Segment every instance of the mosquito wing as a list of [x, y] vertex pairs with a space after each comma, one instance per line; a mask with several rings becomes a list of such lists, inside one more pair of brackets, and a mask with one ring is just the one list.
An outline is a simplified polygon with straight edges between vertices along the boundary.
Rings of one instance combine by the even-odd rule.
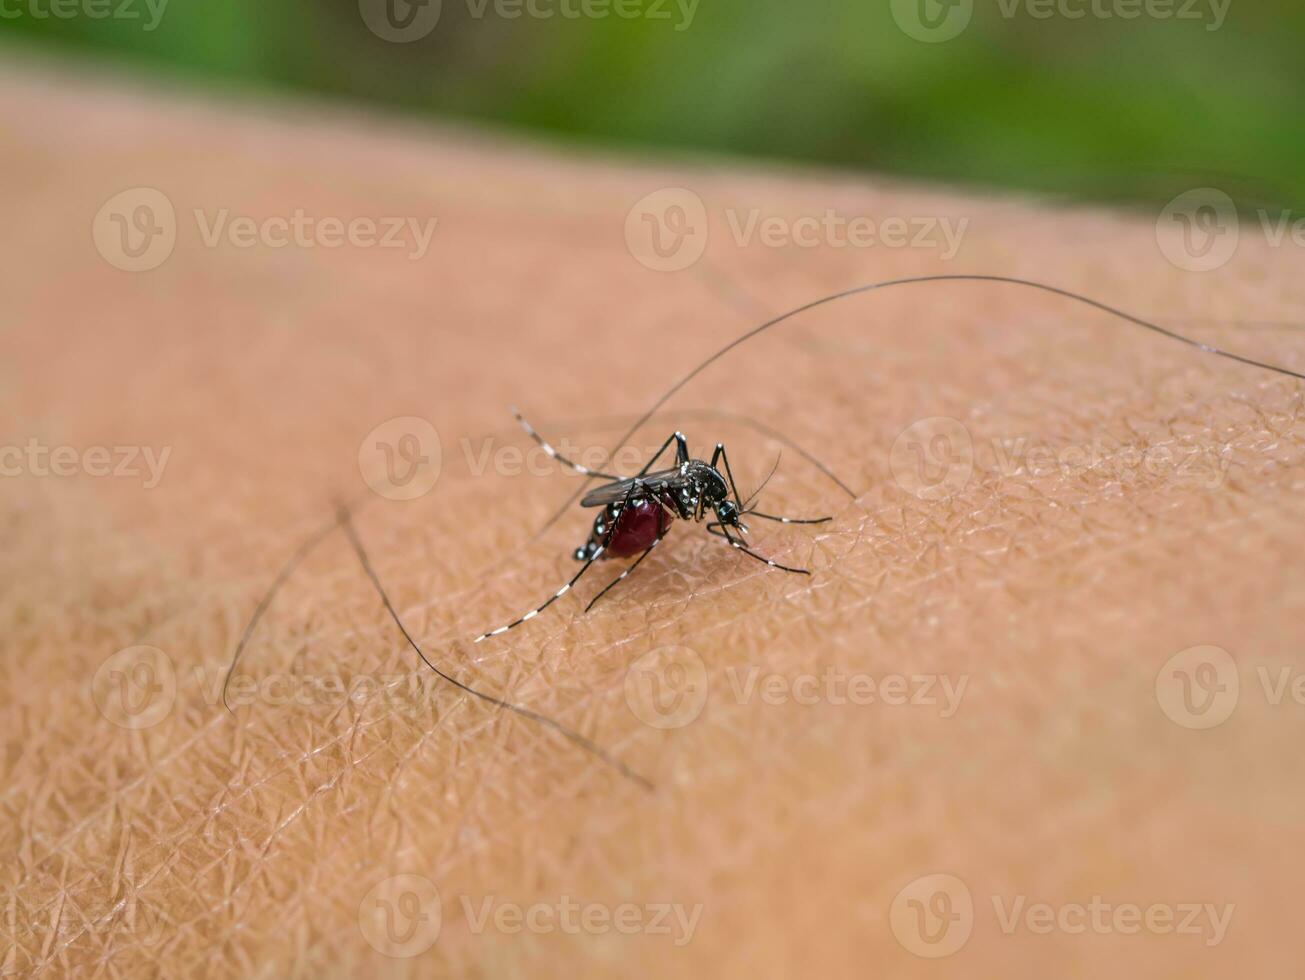
[[613, 503], [624, 503], [628, 496], [631, 500], [647, 499], [658, 496], [664, 491], [677, 489], [686, 481], [678, 467], [610, 483], [597, 487], [585, 495], [581, 501], [581, 507], [598, 507]]

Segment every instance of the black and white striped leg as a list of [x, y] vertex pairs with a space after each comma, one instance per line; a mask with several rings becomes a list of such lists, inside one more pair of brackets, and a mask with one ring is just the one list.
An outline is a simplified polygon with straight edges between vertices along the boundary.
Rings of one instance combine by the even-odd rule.
[[811, 574], [810, 570], [786, 566], [765, 557], [753, 551], [742, 542], [734, 538], [729, 532], [728, 528], [716, 522], [712, 522], [707, 525], [708, 532], [725, 539], [736, 549], [763, 563], [772, 568], [791, 573], [809, 575]]
[[483, 634], [475, 639], [476, 644], [488, 638], [502, 634], [534, 618], [554, 602], [568, 592], [588, 569], [604, 553], [604, 548], [600, 546], [585, 562], [577, 573], [552, 596], [539, 606], [525, 614], [513, 622]]
[[[479, 643], [488, 638], [502, 634], [534, 618], [569, 591], [589, 568], [596, 561], [603, 555], [614, 531], [616, 522], [612, 521], [605, 539], [585, 560], [582, 566], [573, 577], [552, 596], [539, 606], [512, 622], [496, 629], [485, 633], [476, 638], [474, 642]], [[628, 505], [636, 490], [643, 486], [636, 480], [628, 491], [622, 507]]]
[[680, 432], [676, 431], [668, 438], [637, 475], [641, 477], [646, 475], [657, 461], [674, 442], [676, 446], [676, 466], [681, 465], [689, 461], [689, 456], [686, 437]]
[[608, 592], [627, 577], [651, 552], [660, 542], [663, 538], [659, 536], [653, 542], [636, 560], [598, 593], [585, 607], [586, 613]]
[[797, 519], [771, 515], [754, 510], [747, 510], [747, 515], [761, 518], [785, 524], [790, 524], [811, 525], [824, 523], [832, 521], [833, 517], [825, 517], [814, 519]]
[[728, 479], [731, 491], [740, 510], [744, 510], [744, 505], [738, 492], [737, 488], [723, 443], [718, 443], [712, 456], [711, 467], [717, 468], [718, 461], [723, 461], [724, 468]]
[[517, 409], [513, 408], [512, 413], [526, 433], [552, 458], [562, 464], [583, 475], [613, 481], [621, 479], [621, 477], [589, 469], [563, 456], [536, 431]]

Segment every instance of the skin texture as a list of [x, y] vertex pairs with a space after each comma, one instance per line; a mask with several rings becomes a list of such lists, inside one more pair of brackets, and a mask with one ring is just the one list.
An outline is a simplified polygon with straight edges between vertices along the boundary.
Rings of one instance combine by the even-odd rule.
[[[1289, 973], [1304, 860], [1299, 845], [1302, 711], [1291, 689], [1302, 660], [1302, 395], [1297, 382], [1195, 353], [1067, 301], [992, 283], [905, 287], [817, 310], [742, 348], [688, 386], [636, 440], [627, 473], [678, 426], [701, 457], [724, 440], [745, 495], [764, 478], [782, 445], [742, 415], [812, 451], [854, 490], [855, 501], [788, 448], [760, 503], [770, 513], [836, 518], [812, 529], [753, 522], [752, 546], [813, 576], [777, 574], [685, 523], [586, 617], [582, 607], [624, 565], [603, 563], [536, 621], [479, 646], [466, 640], [537, 605], [571, 575], [594, 514], [574, 508], [533, 543], [530, 538], [581, 482], [543, 459], [516, 473], [529, 442], [505, 411], [516, 403], [547, 436], [593, 455], [682, 374], [759, 319], [858, 282], [948, 271], [1023, 275], [1074, 289], [1246, 353], [1303, 369], [1305, 342], [1294, 330], [1218, 322], [1291, 320], [1299, 256], [1248, 235], [1226, 267], [1199, 275], [1176, 268], [1158, 250], [1154, 219], [931, 191], [846, 174], [796, 174], [726, 165], [647, 166], [303, 107], [221, 107], [30, 67], [8, 70], [0, 90], [4, 288], [0, 402], [10, 445], [173, 447], [162, 478], [10, 475], [0, 482], [3, 577], [0, 971], [5, 975], [840, 976], [1269, 976]], [[245, 622], [286, 558], [330, 522], [336, 500], [360, 501], [354, 524], [405, 623], [443, 670], [581, 731], [656, 785], [650, 793], [544, 726], [468, 697], [417, 665], [340, 533], [329, 534], [284, 586], [243, 657], [235, 716], [222, 709], [220, 683]], [[437, 216], [429, 251], [205, 245], [193, 209], [253, 216]], [[728, 215], [820, 215], [966, 218], [963, 246], [949, 261], [935, 248], [739, 245]], [[139, 185], [167, 193], [180, 217], [176, 251], [156, 270], [131, 274], [104, 261], [87, 232], [105, 200]], [[633, 203], [666, 187], [689, 187], [707, 203], [711, 232], [705, 258], [680, 272], [653, 271], [633, 258], [622, 231]], [[426, 418], [440, 434], [443, 466], [429, 494], [394, 502], [367, 489], [358, 456], [373, 428], [405, 415]], [[1174, 722], [1174, 655], [1204, 644], [1227, 650], [1241, 693], [1226, 722], [1201, 731]], [[911, 882], [941, 872], [963, 881], [973, 903], [969, 939], [947, 959], [912, 934]], [[412, 878], [394, 887], [396, 936], [430, 948], [388, 957], [374, 888], [397, 874], [427, 879], [443, 912]], [[112, 723], [136, 680], [168, 704], [157, 723], [134, 731]], [[703, 706], [662, 729], [643, 721], [654, 680]], [[159, 693], [132, 655], [103, 667], [116, 652], [143, 643], [164, 651], [176, 694]], [[358, 697], [285, 695], [332, 682], [363, 684]], [[876, 685], [873, 704], [836, 703], [853, 679]], [[958, 420], [939, 443], [911, 425], [934, 416]], [[1231, 916], [1224, 931], [1185, 908], [1206, 903]], [[920, 473], [949, 473], [942, 493], [927, 490]]]

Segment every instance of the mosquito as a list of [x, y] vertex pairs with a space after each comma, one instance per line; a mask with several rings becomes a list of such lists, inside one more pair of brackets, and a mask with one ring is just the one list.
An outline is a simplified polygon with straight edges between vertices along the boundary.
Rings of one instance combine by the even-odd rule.
[[[589, 538], [574, 551], [575, 559], [583, 563], [579, 571], [545, 602], [514, 621], [477, 637], [476, 644], [530, 621], [568, 592], [597, 560], [635, 558], [634, 562], [600, 591], [585, 607], [585, 613], [641, 564], [667, 534], [675, 519], [700, 523], [707, 519], [706, 530], [750, 557], [774, 569], [791, 574], [811, 575], [808, 569], [787, 566], [757, 553], [743, 541], [750, 529], [742, 518], [749, 516], [785, 524], [815, 525], [829, 522], [833, 517], [803, 519], [778, 516], [760, 512], [753, 505], [775, 470], [745, 502], [739, 494], [724, 444], [718, 442], [709, 462], [691, 457], [685, 435], [675, 431], [636, 476], [626, 478], [592, 470], [566, 458], [541, 436], [515, 408], [512, 413], [528, 435], [557, 462], [585, 476], [609, 481], [589, 491], [580, 501], [581, 507], [602, 509], [595, 519]], [[676, 463], [668, 469], [652, 469], [674, 445]]]
[[[676, 431], [638, 475], [629, 479], [588, 469], [562, 457], [517, 414], [525, 430], [553, 457], [587, 478], [609, 481], [586, 493], [581, 505], [602, 508], [589, 538], [575, 553], [584, 564], [578, 573], [547, 602], [515, 622], [479, 637], [477, 643], [533, 618], [568, 591], [597, 559], [638, 555], [638, 559], [591, 601], [586, 610], [631, 572], [664, 537], [675, 518], [700, 522], [711, 515], [707, 530], [770, 567], [801, 575], [809, 571], [781, 565], [751, 550], [742, 538], [749, 532], [741, 518], [749, 516], [792, 524], [820, 524], [831, 518], [791, 519], [760, 513], [752, 506], [765, 483], [744, 502], [738, 494], [723, 444], [718, 444], [710, 463], [690, 458], [685, 437]], [[664, 392], [630, 427], [617, 445], [623, 445], [678, 392], [709, 367], [754, 338], [806, 312], [862, 294], [912, 285], [968, 282], [1010, 285], [1054, 295], [1096, 310], [1202, 352], [1305, 382], [1305, 373], [1218, 348], [1074, 291], [1018, 277], [986, 274], [938, 274], [879, 281], [828, 294], [760, 323], [707, 357]], [[389, 598], [353, 526], [349, 507], [340, 507], [334, 522], [319, 529], [290, 556], [258, 603], [237, 644], [223, 687], [223, 700], [229, 709], [227, 690], [240, 657], [279, 590], [309, 554], [337, 528], [344, 529], [363, 568], [391, 618], [420, 658], [446, 682], [479, 699], [553, 730], [650, 791], [652, 784], [589, 738], [540, 713], [476, 689], [443, 670], [427, 656]], [[529, 540], [536, 540], [586, 491], [582, 486]], [[672, 444], [676, 445], [676, 466], [655, 472], [651, 468]], [[802, 454], [855, 500], [856, 494], [813, 457]]]

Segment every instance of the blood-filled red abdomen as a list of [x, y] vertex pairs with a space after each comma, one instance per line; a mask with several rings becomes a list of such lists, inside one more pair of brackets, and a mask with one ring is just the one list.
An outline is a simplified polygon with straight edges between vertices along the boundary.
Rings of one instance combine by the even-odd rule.
[[660, 504], [647, 500], [638, 500], [630, 503], [622, 508], [604, 552], [604, 557], [624, 558], [636, 555], [651, 547], [655, 541], [666, 533], [672, 522], [672, 518]]

